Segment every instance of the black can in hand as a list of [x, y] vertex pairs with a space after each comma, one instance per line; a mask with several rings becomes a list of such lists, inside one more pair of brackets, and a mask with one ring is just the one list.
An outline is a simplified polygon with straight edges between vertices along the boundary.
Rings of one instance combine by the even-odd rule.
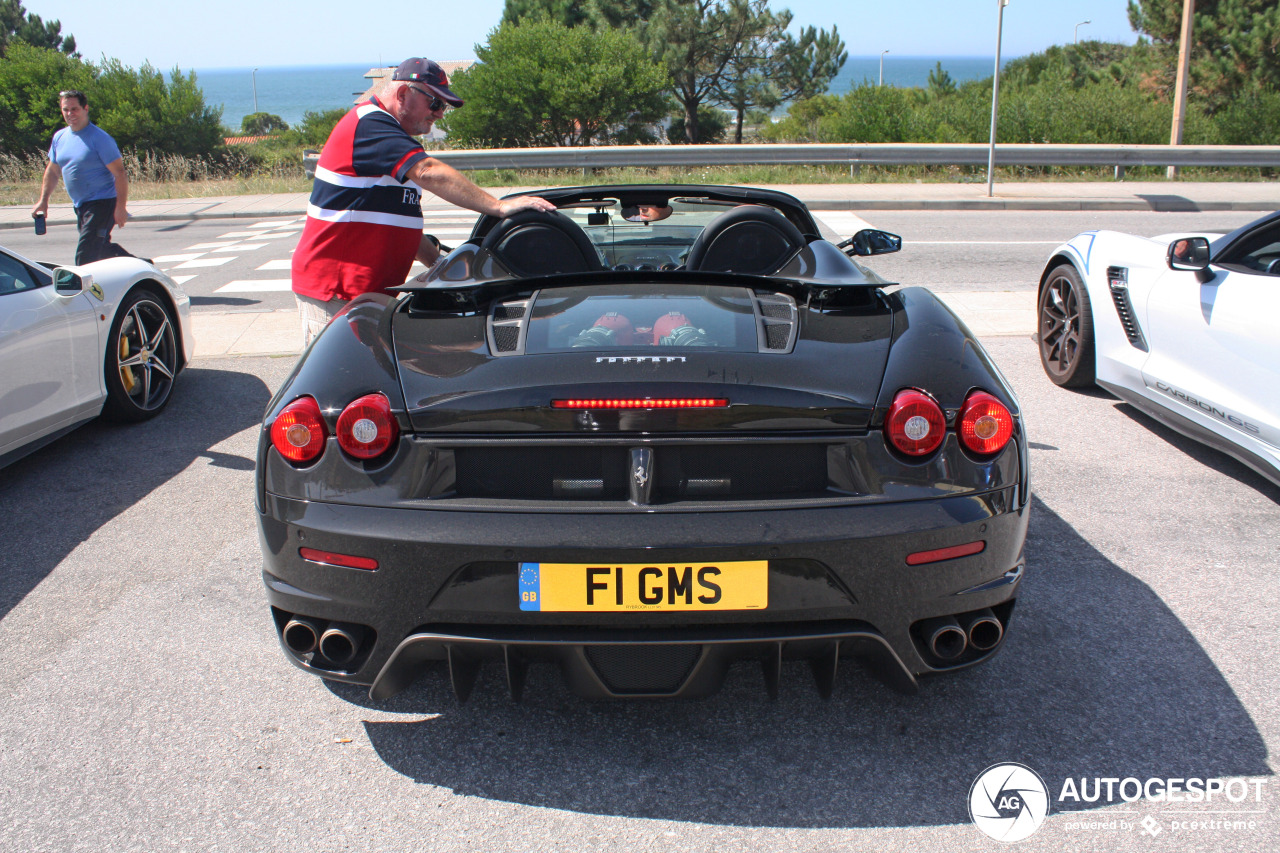
[[44, 235], [46, 232], [46, 216], [43, 214], [34, 215], [34, 227], [36, 235]]

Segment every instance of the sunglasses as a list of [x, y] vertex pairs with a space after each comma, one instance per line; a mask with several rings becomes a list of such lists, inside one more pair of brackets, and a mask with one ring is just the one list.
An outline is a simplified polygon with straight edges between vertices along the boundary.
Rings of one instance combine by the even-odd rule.
[[415, 86], [409, 86], [407, 87], [432, 99], [429, 105], [430, 112], [438, 112], [442, 110], [447, 106], [443, 99]]

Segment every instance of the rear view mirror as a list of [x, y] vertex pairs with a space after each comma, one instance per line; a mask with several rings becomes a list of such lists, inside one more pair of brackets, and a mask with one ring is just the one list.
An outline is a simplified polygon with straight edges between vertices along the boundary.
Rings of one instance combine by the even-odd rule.
[[874, 229], [863, 229], [838, 246], [848, 254], [859, 256], [867, 256], [885, 254], [901, 251], [902, 237], [890, 233]]
[[1204, 270], [1209, 265], [1210, 257], [1210, 249], [1208, 240], [1203, 237], [1192, 237], [1175, 240], [1169, 246], [1167, 256], [1167, 263], [1171, 270], [1194, 271]]
[[80, 275], [71, 270], [63, 268], [56, 268], [53, 275], [55, 290], [60, 294], [71, 295], [84, 291], [85, 283]]

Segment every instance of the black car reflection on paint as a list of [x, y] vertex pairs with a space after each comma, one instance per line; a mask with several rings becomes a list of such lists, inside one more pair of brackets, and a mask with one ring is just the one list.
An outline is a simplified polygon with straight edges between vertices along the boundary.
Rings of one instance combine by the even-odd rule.
[[822, 238], [811, 214], [790, 195], [756, 189], [654, 185], [540, 191], [559, 211], [480, 219], [469, 239], [398, 295], [358, 298], [318, 337], [268, 407], [257, 455], [257, 498], [267, 597], [284, 652], [296, 665], [325, 678], [370, 685], [373, 698], [391, 697], [427, 670], [443, 673], [464, 700], [482, 669], [502, 675], [518, 698], [531, 663], [555, 662], [572, 688], [585, 697], [698, 696], [716, 692], [731, 662], [757, 661], [774, 696], [784, 660], [808, 659], [822, 695], [829, 694], [841, 659], [856, 659], [894, 688], [912, 692], [921, 677], [982, 662], [1003, 643], [1023, 571], [1029, 503], [1026, 439], [1016, 398], [977, 340], [930, 291], [891, 286], [854, 258], [899, 249], [900, 238], [869, 229], [838, 246]]

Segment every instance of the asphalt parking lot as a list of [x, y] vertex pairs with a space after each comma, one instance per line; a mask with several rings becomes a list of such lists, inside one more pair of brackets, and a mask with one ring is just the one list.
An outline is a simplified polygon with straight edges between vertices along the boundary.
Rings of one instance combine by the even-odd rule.
[[1019, 762], [1038, 771], [1055, 799], [1067, 779], [1247, 778], [1256, 801], [1054, 803], [1044, 824], [1018, 850], [1280, 850], [1280, 787], [1274, 778], [1280, 733], [1280, 616], [1275, 606], [1280, 562], [1280, 490], [1235, 461], [1176, 435], [1105, 394], [1064, 392], [1042, 377], [1033, 341], [1020, 335], [983, 341], [1021, 396], [1031, 441], [1034, 501], [1026, 577], [1006, 645], [989, 665], [927, 683], [916, 697], [897, 696], [851, 665], [840, 672], [832, 700], [820, 701], [806, 666], [785, 667], [779, 701], [768, 701], [758, 669], [740, 665], [713, 699], [687, 702], [587, 703], [574, 698], [550, 668], [533, 668], [522, 704], [511, 703], [497, 671], [485, 671], [470, 703], [458, 706], [441, 678], [427, 678], [389, 702], [373, 703], [360, 689], [328, 685], [291, 667], [277, 646], [263, 596], [252, 497], [253, 457], [260, 415], [292, 358], [204, 358], [182, 375], [170, 409], [155, 421], [128, 428], [95, 423], [1, 472], [0, 625], [0, 848], [27, 851], [289, 850], [904, 850], [1009, 849], [977, 832], [966, 801], [975, 776], [996, 762]]

